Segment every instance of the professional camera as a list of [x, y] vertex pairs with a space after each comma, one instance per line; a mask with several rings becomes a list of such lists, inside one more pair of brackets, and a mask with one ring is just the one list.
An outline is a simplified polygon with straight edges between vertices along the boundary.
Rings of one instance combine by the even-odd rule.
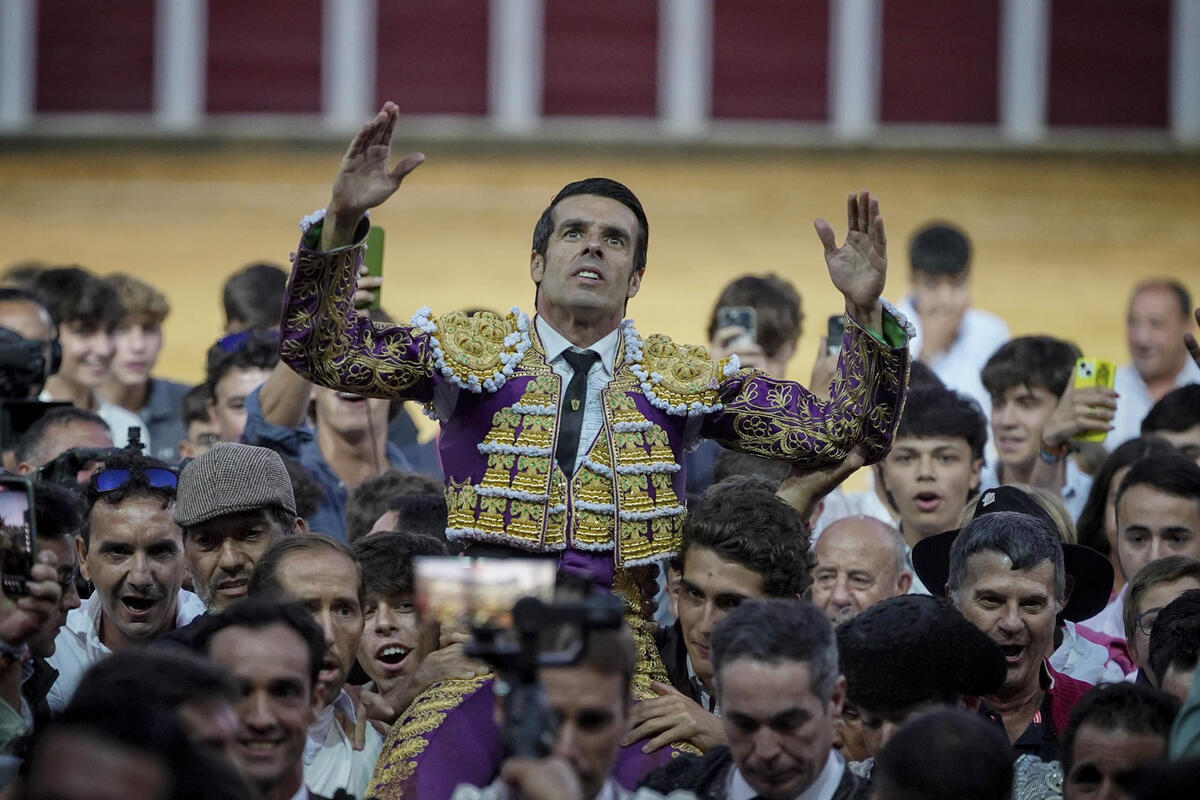
[[70, 404], [38, 401], [36, 397], [43, 389], [46, 379], [57, 371], [61, 362], [61, 347], [58, 342], [44, 342], [26, 339], [10, 329], [0, 326], [0, 450], [14, 450], [25, 432], [40, 418], [54, 408]]

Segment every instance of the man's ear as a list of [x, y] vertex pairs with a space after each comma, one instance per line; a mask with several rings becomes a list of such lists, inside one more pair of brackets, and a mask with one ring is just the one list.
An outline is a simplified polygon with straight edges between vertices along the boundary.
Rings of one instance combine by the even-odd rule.
[[75, 544], [77, 557], [80, 573], [85, 580], [91, 580], [90, 575], [90, 571], [88, 567], [86, 559], [87, 555], [87, 546], [82, 537], [78, 534], [75, 538]]
[[539, 285], [543, 277], [545, 264], [544, 256], [535, 251], [531, 252], [530, 269], [530, 274], [534, 283]]
[[1075, 585], [1075, 577], [1068, 573], [1065, 576], [1065, 581], [1064, 596], [1062, 602], [1062, 607], [1066, 606], [1070, 599]]
[[841, 715], [842, 710], [846, 697], [846, 679], [840, 673], [834, 683], [830, 698], [832, 717], [836, 718]]
[[312, 699], [310, 723], [316, 720], [320, 713], [326, 705], [326, 687], [322, 684], [318, 683], [313, 688], [311, 697]]
[[905, 570], [898, 577], [896, 586], [901, 595], [908, 594], [911, 588], [913, 581], [913, 575], [910, 571]]
[[641, 281], [644, 274], [644, 268], [640, 270], [634, 270], [631, 274], [627, 290], [627, 299], [631, 299], [636, 296], [640, 288]]
[[305, 519], [297, 515], [293, 523], [291, 533], [298, 534], [309, 533], [309, 528]]
[[969, 487], [972, 492], [978, 489], [981, 478], [981, 470], [984, 463], [982, 458], [972, 460], [972, 472]]

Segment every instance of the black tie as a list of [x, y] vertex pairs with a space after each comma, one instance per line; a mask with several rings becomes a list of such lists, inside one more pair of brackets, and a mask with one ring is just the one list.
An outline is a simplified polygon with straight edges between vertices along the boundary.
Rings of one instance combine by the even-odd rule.
[[580, 352], [568, 350], [562, 354], [574, 372], [568, 384], [561, 415], [556, 458], [561, 469], [568, 477], [572, 476], [579, 446], [584, 409], [586, 405], [587, 379], [592, 364], [599, 360], [599, 354], [589, 350]]

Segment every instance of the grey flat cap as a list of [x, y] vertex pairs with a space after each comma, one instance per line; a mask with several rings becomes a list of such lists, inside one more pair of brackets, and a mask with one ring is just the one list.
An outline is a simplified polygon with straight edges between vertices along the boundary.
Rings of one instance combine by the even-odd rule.
[[281, 508], [295, 516], [296, 508], [291, 482], [280, 456], [271, 449], [237, 443], [221, 443], [189, 463], [180, 474], [174, 516], [177, 525], [186, 528], [226, 514], [257, 509]]

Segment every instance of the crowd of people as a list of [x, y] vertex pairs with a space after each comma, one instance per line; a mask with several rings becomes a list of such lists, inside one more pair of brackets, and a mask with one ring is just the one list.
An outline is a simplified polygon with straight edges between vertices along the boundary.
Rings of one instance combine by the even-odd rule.
[[[1181, 281], [1162, 277], [1132, 287], [1126, 320], [1130, 357], [1111, 385], [1077, 383], [1078, 346], [1051, 335], [1012, 337], [1002, 319], [970, 306], [971, 248], [967, 233], [943, 221], [914, 232], [907, 253], [910, 292], [895, 306], [883, 299], [889, 257], [880, 204], [866, 192], [849, 195], [844, 239], [823, 219], [814, 225], [831, 280], [845, 300], [840, 343], [831, 324], [807, 387], [785, 376], [805, 324], [799, 291], [778, 275], [736, 277], [714, 302], [704, 348], [637, 331], [625, 314], [648, 272], [649, 221], [635, 194], [604, 177], [568, 183], [535, 223], [530, 262], [535, 314], [420, 309], [408, 324], [370, 308], [382, 284], [362, 268], [370, 209], [386, 201], [425, 157], [391, 158], [397, 108], [388, 103], [349, 145], [324, 210], [306, 218], [292, 268], [250, 264], [224, 284], [225, 330], [208, 351], [204, 382], [193, 387], [155, 377], [168, 299], [141, 279], [31, 262], [11, 266], [0, 280], [0, 344], [31, 356], [1, 414], [4, 471], [31, 481], [37, 559], [17, 581], [6, 557], [0, 623], [0, 778], [5, 796], [45, 800], [124, 798], [652, 800], [1187, 797], [1200, 771], [1200, 379], [1199, 312]], [[424, 615], [419, 565], [422, 559], [530, 559], [556, 566], [560, 620], [516, 637]], [[419, 408], [439, 422], [435, 441], [421, 443], [411, 413]], [[868, 479], [858, 493], [838, 488], [856, 470]]]

